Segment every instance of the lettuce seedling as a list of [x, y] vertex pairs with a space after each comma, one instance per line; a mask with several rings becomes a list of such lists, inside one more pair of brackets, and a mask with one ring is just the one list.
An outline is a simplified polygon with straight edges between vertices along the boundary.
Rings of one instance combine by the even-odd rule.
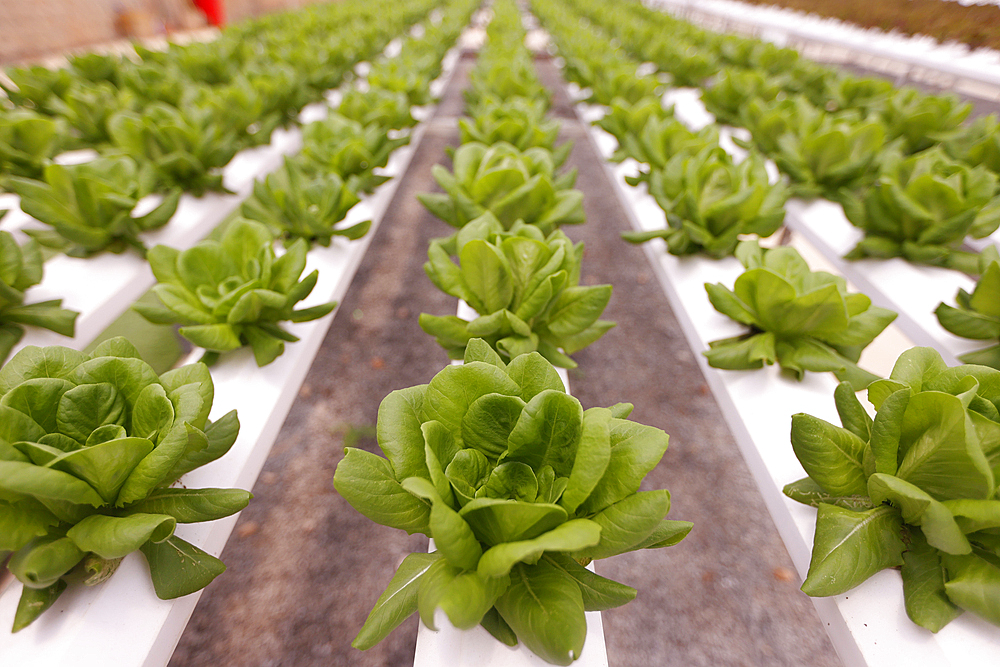
[[360, 238], [370, 230], [371, 221], [367, 220], [345, 227], [336, 226], [360, 200], [336, 172], [316, 173], [306, 167], [299, 160], [286, 159], [283, 167], [254, 183], [253, 195], [242, 204], [241, 210], [243, 217], [264, 223], [275, 236], [282, 238], [287, 245], [302, 238], [310, 245], [330, 246], [334, 236], [342, 236], [351, 240]]
[[211, 363], [222, 353], [250, 345], [258, 366], [267, 365], [284, 352], [284, 342], [296, 342], [298, 338], [280, 327], [281, 321], [304, 322], [320, 318], [331, 312], [337, 304], [332, 302], [294, 311], [295, 305], [309, 295], [318, 280], [318, 271], [314, 271], [302, 280], [298, 280], [306, 264], [307, 242], [301, 238], [289, 245], [284, 255], [277, 257], [273, 247], [274, 238], [264, 224], [238, 218], [229, 224], [220, 241], [206, 240], [183, 252], [161, 245], [150, 250], [148, 257], [152, 271], [159, 282], [151, 289], [163, 305], [137, 303], [132, 307], [153, 324], [180, 324], [179, 334], [206, 350], [205, 361]]
[[1000, 469], [1000, 371], [976, 365], [948, 367], [932, 348], [912, 348], [901, 355], [888, 379], [874, 382], [868, 387], [868, 399], [877, 410], [873, 421], [846, 383], [836, 389], [835, 398], [843, 428], [806, 414], [792, 416], [791, 444], [808, 477], [786, 486], [784, 492], [793, 499], [818, 509], [811, 563], [802, 590], [812, 596], [843, 595], [878, 571], [895, 566], [901, 569], [905, 609], [911, 620], [935, 633], [966, 610], [1000, 626], [1000, 554], [1000, 501], [995, 478]]
[[445, 194], [422, 193], [417, 197], [431, 213], [457, 229], [489, 210], [507, 229], [517, 220], [538, 226], [544, 235], [565, 224], [579, 224], [585, 221], [582, 192], [571, 189], [576, 177], [576, 170], [557, 178], [553, 154], [543, 148], [531, 148], [522, 152], [504, 141], [490, 146], [475, 142], [463, 145], [455, 151], [453, 159], [454, 174], [439, 164], [433, 167], [433, 176]]
[[[980, 277], [972, 293], [960, 289], [956, 297], [957, 308], [941, 303], [934, 311], [941, 326], [955, 335], [969, 339], [997, 341], [1000, 337], [1000, 258], [996, 246], [990, 246], [981, 253], [979, 260]], [[982, 365], [1000, 369], [1000, 343], [987, 348], [959, 355], [959, 359], [965, 363]]]
[[346, 93], [337, 109], [337, 113], [364, 126], [377, 125], [385, 129], [401, 129], [413, 126], [416, 122], [411, 113], [409, 101], [405, 93], [377, 88], [371, 88], [364, 92], [353, 88]]
[[21, 247], [10, 232], [0, 231], [0, 363], [4, 362], [14, 345], [23, 337], [25, 325], [38, 326], [69, 337], [74, 337], [77, 312], [61, 308], [62, 299], [24, 304], [25, 290], [40, 283], [43, 275], [43, 258], [38, 244], [31, 239]]
[[733, 254], [741, 235], [754, 234], [762, 238], [770, 236], [781, 227], [785, 216], [784, 205], [790, 194], [785, 180], [770, 185], [763, 158], [754, 151], [738, 164], [719, 146], [710, 146], [693, 155], [679, 153], [669, 160], [663, 169], [652, 170], [649, 182], [649, 191], [666, 214], [668, 225], [665, 229], [646, 232], [625, 232], [621, 237], [632, 243], [642, 243], [655, 238], [664, 238], [669, 253], [676, 255], [703, 253], [715, 258], [721, 258]]
[[572, 148], [572, 142], [565, 142], [556, 147], [561, 122], [553, 118], [546, 118], [546, 104], [541, 100], [517, 97], [509, 100], [489, 98], [481, 102], [477, 109], [469, 111], [472, 118], [463, 118], [458, 121], [462, 144], [477, 142], [488, 146], [501, 142], [509, 143], [521, 151], [536, 147], [551, 151], [554, 165], [558, 167], [564, 163]]
[[[599, 319], [611, 297], [611, 285], [579, 286], [583, 243], [574, 244], [558, 229], [545, 236], [537, 227], [516, 222], [508, 232], [492, 214], [487, 213], [468, 224], [456, 236], [453, 242], [437, 240], [431, 242], [425, 272], [439, 289], [468, 303], [480, 316], [469, 323], [455, 316], [439, 317], [424, 313], [418, 318], [422, 329], [435, 337], [452, 358], [461, 359], [471, 338], [483, 338], [506, 360], [536, 350], [556, 366], [572, 368], [577, 364], [567, 356], [595, 342], [616, 324]], [[458, 264], [453, 263], [450, 254], [458, 255]]]
[[130, 247], [145, 255], [145, 247], [140, 237], [141, 233], [162, 227], [170, 220], [177, 208], [181, 193], [176, 187], [162, 198], [161, 203], [143, 216], [133, 217], [132, 212], [139, 201], [149, 193], [152, 174], [148, 167], [141, 168], [128, 156], [98, 158], [89, 162], [75, 165], [52, 164], [45, 167], [42, 181], [12, 177], [8, 181], [9, 189], [21, 196], [21, 207], [24, 212], [52, 228], [44, 230], [27, 229], [23, 230], [43, 245], [61, 250], [72, 256], [87, 257], [106, 250], [120, 254]]
[[349, 447], [334, 476], [334, 487], [354, 508], [377, 523], [434, 538], [436, 551], [407, 555], [351, 645], [362, 650], [375, 646], [414, 611], [433, 630], [435, 610], [442, 609], [455, 627], [467, 629], [480, 625], [508, 646], [520, 642], [550, 664], [567, 665], [580, 656], [586, 633], [585, 612], [615, 608], [635, 598], [636, 590], [590, 572], [583, 566], [593, 560], [636, 550], [676, 545], [690, 530], [691, 523], [666, 519], [671, 500], [667, 490], [638, 491], [644, 476], [656, 466], [667, 448], [668, 436], [661, 430], [626, 420], [631, 404], [585, 410], [566, 392], [554, 368], [537, 352], [519, 356], [506, 365], [484, 341], [470, 341], [463, 365], [446, 367], [427, 384], [391, 392], [378, 409], [377, 438], [385, 457]]
[[848, 255], [847, 259], [902, 257], [913, 262], [958, 269], [973, 274], [979, 269], [977, 256], [960, 249], [960, 245], [967, 235], [982, 239], [1000, 227], [1000, 197], [997, 193], [998, 177], [981, 166], [972, 168], [949, 159], [939, 147], [908, 157], [886, 154], [877, 183], [859, 198], [843, 201], [845, 213], [850, 222], [865, 231], [865, 236]]
[[864, 348], [896, 318], [897, 313], [872, 305], [866, 294], [848, 294], [844, 278], [820, 271], [812, 272], [797, 251], [787, 246], [765, 250], [752, 241], [744, 241], [737, 246], [736, 255], [747, 269], [736, 281], [732, 291], [720, 284], [705, 284], [710, 301], [716, 310], [750, 327], [750, 332], [739, 336], [710, 342], [710, 349], [703, 353], [712, 367], [733, 370], [755, 369], [776, 363], [800, 379], [806, 371], [822, 372], [831, 371], [842, 381], [848, 382], [857, 392], [879, 377], [857, 366], [857, 362]]
[[14, 552], [6, 566], [25, 586], [14, 619], [15, 632], [35, 621], [71, 583], [98, 584], [112, 575], [123, 557], [140, 549], [148, 562], [155, 593], [164, 600], [198, 592], [226, 569], [222, 562], [173, 534], [177, 524], [216, 520], [245, 508], [252, 494], [239, 489], [202, 489], [170, 488], [183, 474], [225, 455], [237, 438], [239, 424], [234, 410], [213, 423], [208, 420], [213, 398], [213, 383], [204, 364], [191, 364], [158, 376], [125, 338], [114, 338], [99, 345], [91, 355], [61, 347], [28, 347], [16, 354], [0, 371], [0, 420], [5, 425], [0, 440], [0, 551]]
[[387, 165], [391, 153], [397, 148], [407, 144], [410, 140], [409, 136], [390, 138], [387, 129], [376, 124], [366, 126], [331, 112], [326, 119], [308, 124], [303, 129], [303, 147], [300, 158], [303, 165], [316, 172], [332, 172], [344, 179], [353, 192], [371, 192], [376, 187], [387, 181], [389, 177], [375, 174], [374, 169]]
[[221, 170], [239, 150], [235, 129], [220, 119], [214, 109], [182, 103], [184, 110], [164, 103], [154, 103], [147, 106], [141, 114], [125, 111], [115, 114], [108, 123], [113, 144], [138, 162], [151, 164], [155, 170], [158, 190], [178, 187], [200, 197], [207, 191], [225, 191]]

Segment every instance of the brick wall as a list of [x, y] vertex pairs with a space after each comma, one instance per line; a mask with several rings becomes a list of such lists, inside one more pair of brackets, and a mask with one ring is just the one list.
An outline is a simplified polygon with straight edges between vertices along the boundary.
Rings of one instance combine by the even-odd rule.
[[[190, 0], [0, 0], [0, 65], [20, 64], [72, 49], [83, 49], [123, 38], [126, 33], [139, 37], [164, 33], [166, 28], [180, 29], [204, 26], [203, 17], [194, 10]], [[263, 14], [302, 6], [316, 0], [224, 0], [227, 22], [235, 22]]]

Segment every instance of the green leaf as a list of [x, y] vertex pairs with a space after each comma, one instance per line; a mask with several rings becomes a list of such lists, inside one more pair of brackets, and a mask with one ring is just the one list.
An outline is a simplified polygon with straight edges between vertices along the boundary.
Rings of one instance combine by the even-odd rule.
[[462, 420], [470, 405], [483, 395], [494, 393], [515, 396], [521, 393], [520, 389], [510, 378], [505, 371], [489, 364], [478, 362], [457, 366], [449, 366], [438, 373], [427, 386], [422, 408], [424, 421], [437, 420], [446, 426], [456, 438], [456, 443], [460, 449], [465, 447], [461, 438], [461, 426]]
[[31, 496], [41, 500], [60, 501], [78, 505], [87, 505], [98, 507], [106, 503], [98, 492], [86, 482], [67, 473], [42, 467], [29, 463], [17, 461], [0, 461], [0, 489]]
[[839, 496], [831, 494], [826, 491], [810, 477], [807, 477], [787, 485], [783, 489], [783, 493], [798, 502], [818, 508], [821, 503], [835, 505], [853, 511], [862, 511], [875, 508], [873, 504], [867, 495], [861, 495]]
[[48, 588], [54, 584], [83, 558], [86, 553], [79, 549], [71, 539], [57, 535], [47, 535], [36, 539], [11, 556], [6, 568], [28, 588]]
[[147, 542], [159, 543], [170, 537], [173, 533], [177, 523], [173, 516], [135, 513], [125, 517], [116, 517], [100, 515], [92, 515], [79, 522], [68, 531], [67, 535], [82, 551], [93, 552], [106, 559], [121, 558], [138, 549]]
[[995, 492], [992, 472], [975, 438], [974, 431], [960, 399], [952, 395], [934, 391], [923, 391], [911, 397], [904, 416], [900, 445], [902, 456], [897, 475], [938, 499], [963, 498], [988, 498]]
[[586, 624], [582, 595], [576, 581], [570, 576], [547, 561], [543, 560], [533, 566], [519, 564], [512, 570], [510, 588], [495, 601], [497, 610], [524, 645], [544, 660], [552, 664], [569, 665], [580, 656], [586, 636]]
[[577, 515], [586, 515], [598, 512], [636, 492], [645, 476], [659, 463], [666, 451], [670, 437], [660, 429], [624, 420], [612, 419], [610, 423], [611, 457], [603, 475], [591, 494], [577, 509]]
[[595, 545], [601, 540], [601, 526], [593, 521], [586, 519], [573, 519], [531, 540], [498, 544], [487, 550], [479, 560], [477, 571], [485, 577], [500, 577], [508, 574], [513, 566], [519, 562], [536, 563], [543, 552], [575, 552]]
[[506, 367], [506, 373], [520, 388], [519, 396], [525, 401], [529, 401], [535, 396], [546, 390], [566, 391], [563, 383], [554, 367], [541, 355], [537, 353], [531, 353], [514, 357]]
[[520, 397], [494, 393], [490, 393], [480, 397], [473, 402], [463, 416], [461, 424], [461, 436], [465, 447], [474, 449], [495, 460], [499, 458], [508, 448], [508, 440], [526, 405]]
[[845, 593], [883, 569], [903, 565], [902, 554], [905, 548], [901, 537], [902, 523], [898, 509], [886, 506], [856, 513], [833, 505], [820, 504], [818, 508], [817, 525], [808, 575], [802, 586], [802, 591], [811, 596], [827, 596]]
[[177, 537], [173, 536], [161, 542], [146, 542], [141, 549], [149, 565], [151, 577], [156, 594], [160, 599], [169, 600], [193, 593], [205, 587], [226, 569], [222, 561], [214, 557], [195, 546]]
[[481, 314], [488, 314], [505, 308], [510, 304], [513, 297], [513, 285], [507, 260], [496, 247], [482, 240], [469, 241], [459, 252], [462, 278], [469, 292], [471, 306]]
[[478, 539], [488, 546], [509, 542], [523, 541], [534, 538], [566, 521], [568, 515], [563, 508], [558, 505], [479, 497], [471, 501], [460, 510], [460, 515], [469, 523]]
[[867, 477], [864, 472], [863, 457], [866, 443], [853, 433], [807, 414], [800, 413], [792, 416], [791, 440], [794, 452], [808, 475], [828, 493], [838, 496], [864, 495], [867, 490]]
[[27, 586], [23, 587], [22, 592], [15, 614], [12, 630], [15, 633], [23, 629], [32, 623], [45, 611], [52, 606], [68, 585], [64, 580], [60, 579], [50, 586], [43, 588], [32, 588]]
[[598, 560], [630, 551], [641, 544], [658, 528], [670, 509], [670, 495], [667, 490], [639, 491], [623, 499], [589, 518], [601, 527], [601, 536], [600, 543], [590, 548], [583, 549], [573, 555], [578, 559]]
[[904, 416], [910, 400], [910, 389], [900, 389], [882, 400], [872, 426], [871, 439], [870, 443], [875, 462], [876, 471], [894, 476], [898, 469], [898, 453]]
[[903, 554], [903, 565], [901, 571], [906, 612], [913, 622], [935, 633], [961, 614], [961, 610], [948, 599], [945, 588], [944, 572], [939, 553], [927, 544], [919, 530], [910, 531], [910, 539], [908, 548]]
[[837, 387], [834, 394], [836, 407], [843, 427], [867, 443], [871, 437], [872, 419], [861, 404], [849, 382], [841, 382]]
[[405, 530], [410, 534], [417, 532], [427, 534], [430, 515], [430, 505], [416, 498], [404, 489], [394, 476], [390, 463], [378, 456], [357, 448], [346, 448], [346, 455], [338, 465], [334, 477], [334, 487], [354, 508], [377, 523]]
[[524, 408], [514, 428], [510, 434], [506, 459], [524, 462], [536, 470], [545, 465], [551, 465], [559, 477], [570, 476], [582, 433], [583, 421], [583, 410], [578, 400], [562, 391], [547, 390], [532, 398]]
[[171, 516], [179, 523], [194, 523], [215, 520], [229, 516], [245, 508], [253, 496], [249, 492], [239, 489], [204, 488], [200, 489], [170, 488], [154, 489], [145, 499], [124, 508], [128, 514], [154, 514]]
[[99, 493], [106, 503], [110, 504], [116, 502], [120, 492], [129, 477], [141, 461], [154, 450], [153, 443], [143, 438], [126, 437], [91, 445], [62, 455], [48, 464], [50, 468], [68, 473], [85, 481]]
[[567, 486], [559, 502], [571, 515], [590, 494], [603, 476], [611, 457], [610, 434], [610, 420], [612, 416], [611, 410], [604, 408], [593, 408], [584, 412], [581, 438], [568, 480]]
[[585, 330], [595, 322], [603, 312], [611, 296], [612, 289], [611, 285], [597, 285], [593, 286], [577, 286], [564, 289], [553, 306], [546, 326], [556, 337], [571, 336]]
[[485, 614], [480, 624], [485, 629], [496, 639], [507, 646], [513, 647], [518, 645], [518, 640], [514, 632], [499, 614], [494, 606]]
[[424, 437], [421, 429], [423, 400], [427, 385], [419, 385], [391, 392], [380, 404], [377, 419], [376, 433], [379, 446], [390, 462], [396, 479], [404, 479], [411, 476], [428, 476], [424, 447]]
[[478, 625], [500, 595], [507, 589], [509, 581], [508, 577], [494, 578], [485, 578], [474, 572], [464, 572], [439, 561], [430, 569], [421, 585], [418, 595], [418, 610], [423, 621], [430, 629], [436, 630], [434, 622], [434, 611], [438, 608], [443, 609], [454, 626], [461, 629], [469, 629]]
[[40, 502], [30, 497], [10, 501], [0, 500], [0, 552], [9, 552], [16, 551], [35, 538], [45, 535], [50, 527], [58, 523], [58, 519]]
[[404, 558], [386, 589], [379, 597], [361, 630], [352, 642], [352, 646], [357, 649], [366, 650], [376, 645], [413, 613], [417, 611], [417, 594], [423, 577], [435, 562], [442, 559], [442, 555], [437, 553], [411, 553]]
[[443, 500], [434, 486], [428, 480], [417, 477], [411, 477], [403, 480], [402, 485], [408, 492], [431, 503], [431, 508], [429, 524], [430, 534], [439, 550], [453, 567], [465, 570], [474, 570], [482, 554], [482, 549], [475, 537], [469, 524]]
[[942, 560], [946, 571], [945, 580], [945, 591], [950, 601], [962, 608], [974, 613], [995, 625], [1000, 625], [1000, 567], [974, 554], [965, 556], [943, 555]]
[[633, 600], [637, 593], [635, 589], [598, 575], [581, 565], [571, 557], [562, 553], [555, 552], [544, 554], [543, 559], [572, 578], [576, 580], [581, 592], [585, 611], [603, 611], [621, 606]]

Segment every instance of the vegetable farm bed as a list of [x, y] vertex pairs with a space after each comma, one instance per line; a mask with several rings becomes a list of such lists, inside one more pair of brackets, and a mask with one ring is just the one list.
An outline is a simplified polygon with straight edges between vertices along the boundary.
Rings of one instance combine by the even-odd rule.
[[[447, 234], [449, 227], [433, 219], [415, 199], [416, 193], [433, 190], [429, 167], [443, 160], [445, 145], [458, 145], [454, 118], [462, 110], [460, 91], [473, 59], [463, 57], [453, 87], [447, 91], [390, 208], [392, 214], [380, 228], [255, 487], [255, 501], [244, 511], [224, 555], [231, 570], [207, 589], [174, 656], [172, 665], [239, 664], [250, 656], [261, 664], [329, 665], [404, 665], [413, 660], [417, 621], [411, 618], [379, 645], [361, 654], [348, 645], [404, 554], [426, 548], [426, 539], [375, 526], [352, 510], [332, 489], [331, 479], [344, 442], [376, 451], [372, 431], [379, 402], [389, 391], [426, 382], [448, 362], [445, 354], [417, 325], [418, 313], [453, 313], [455, 300], [435, 290], [422, 271], [429, 239]], [[587, 245], [582, 284], [611, 283], [616, 287], [605, 317], [619, 322], [601, 341], [575, 355], [580, 366], [569, 374], [573, 393], [587, 407], [627, 400], [636, 404], [633, 419], [664, 429], [672, 438], [666, 457], [648, 479], [650, 486], [672, 490], [672, 518], [694, 521], [696, 529], [677, 547], [614, 558], [598, 564], [600, 573], [640, 589], [636, 601], [602, 615], [610, 664], [715, 665], [721, 664], [834, 665], [839, 663], [809, 600], [798, 592], [790, 562], [692, 354], [642, 252], [617, 239], [628, 223], [573, 111], [557, 71], [547, 59], [536, 61], [542, 80], [556, 92], [553, 107], [564, 122], [563, 135], [576, 143], [568, 165], [578, 167], [589, 222], [566, 232]]]

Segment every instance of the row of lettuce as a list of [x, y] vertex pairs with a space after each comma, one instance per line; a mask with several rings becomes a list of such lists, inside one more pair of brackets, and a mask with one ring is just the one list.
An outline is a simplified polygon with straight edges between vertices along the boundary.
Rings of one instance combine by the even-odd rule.
[[[182, 475], [224, 455], [237, 439], [239, 424], [235, 410], [214, 422], [208, 420], [215, 389], [206, 363], [194, 363], [158, 375], [126, 338], [113, 338], [87, 354], [63, 347], [26, 347], [0, 369], [0, 551], [8, 569], [24, 585], [13, 626], [15, 633], [35, 621], [71, 585], [94, 585], [105, 581], [128, 553], [143, 551], [157, 595], [167, 600], [199, 591], [226, 568], [221, 561], [175, 535], [176, 524], [216, 520], [245, 508], [251, 495], [240, 489], [192, 489], [174, 484]], [[295, 310], [317, 283], [316, 271], [301, 279], [311, 247], [330, 244], [335, 234], [354, 239], [368, 231], [369, 222], [338, 230], [346, 211], [385, 179], [372, 171], [386, 164], [391, 151], [409, 140], [403, 129], [412, 125], [411, 102], [430, 102], [429, 82], [439, 74], [444, 51], [455, 41], [475, 7], [474, 1], [442, 2], [424, 29], [403, 40], [399, 56], [377, 60], [366, 83], [347, 91], [338, 110], [306, 128], [303, 152], [256, 186], [254, 196], [208, 240], [182, 252], [162, 245], [149, 249], [148, 258], [159, 283], [153, 290], [161, 305], [139, 305], [140, 313], [157, 323], [181, 324], [180, 333], [206, 350], [207, 363], [226, 351], [250, 345], [259, 366], [272, 362], [295, 337], [279, 323], [309, 321], [331, 312], [333, 303]], [[103, 156], [72, 170], [49, 165], [44, 172], [65, 175], [58, 183], [82, 206], [95, 203], [85, 195], [105, 167], [133, 186], [136, 171], [117, 172], [134, 163], [127, 157]], [[303, 23], [302, 43], [311, 44], [310, 11], [232, 30], [238, 41], [282, 35], [293, 55], [295, 25]], [[334, 10], [401, 29], [400, 17], [424, 16], [434, 3], [412, 2], [362, 12], [363, 3], [333, 4]], [[40, 277], [41, 261], [36, 244], [23, 253], [5, 232], [3, 271], [9, 271], [15, 251], [31, 260], [22, 263], [29, 278]], [[207, 46], [174, 55], [181, 62], [203, 62], [206, 74], [213, 69]], [[384, 44], [392, 35], [377, 30], [366, 38]], [[223, 38], [219, 46], [222, 59], [237, 46]], [[340, 83], [340, 69], [336, 82], [311, 69], [309, 76], [327, 83]], [[345, 35], [365, 24], [349, 20]], [[371, 54], [367, 41], [354, 50], [363, 55]], [[278, 239], [287, 246], [282, 254], [274, 250]], [[25, 284], [4, 277], [13, 290]]]
[[[592, 92], [590, 101], [609, 107], [600, 125], [620, 141], [616, 159], [634, 158], [647, 167], [632, 183], [644, 182], [666, 213], [668, 230], [630, 237], [636, 242], [662, 236], [673, 254], [736, 255], [747, 269], [731, 290], [722, 285], [705, 285], [714, 308], [751, 329], [745, 335], [713, 343], [705, 354], [714, 367], [745, 370], [777, 362], [800, 377], [805, 370], [835, 372], [842, 381], [834, 396], [842, 427], [801, 413], [792, 417], [791, 446], [809, 476], [784, 488], [789, 497], [819, 509], [812, 558], [803, 591], [816, 596], [841, 595], [884, 568], [901, 567], [906, 610], [912, 621], [935, 632], [966, 610], [1000, 625], [1000, 410], [1000, 370], [974, 364], [949, 368], [935, 350], [914, 347], [900, 356], [889, 379], [878, 379], [855, 365], [862, 349], [890, 323], [896, 314], [873, 306], [867, 296], [847, 293], [843, 278], [811, 270], [793, 248], [761, 249], [755, 241], [739, 241], [740, 234], [768, 235], [780, 227], [788, 194], [834, 197], [867, 236], [851, 256], [894, 256], [983, 273], [974, 294], [959, 294], [960, 307], [974, 316], [983, 339], [996, 316], [997, 253], [969, 257], [956, 246], [968, 233], [983, 237], [997, 228], [1000, 141], [994, 117], [962, 127], [968, 108], [949, 97], [931, 97], [876, 81], [840, 75], [799, 59], [795, 53], [752, 40], [709, 34], [633, 3], [608, 3], [601, 0], [536, 0], [532, 5], [557, 43], [569, 79]], [[694, 134], [660, 108], [661, 77], [644, 74], [630, 54], [652, 62], [680, 85], [702, 86], [706, 105], [720, 120], [748, 126], [754, 138], [747, 146], [750, 156], [738, 166], [719, 148], [715, 126]], [[786, 176], [770, 183], [757, 150], [772, 158]], [[861, 406], [854, 392], [867, 387], [875, 418]]]
[[[22, 103], [13, 110], [4, 109], [5, 117], [16, 119], [12, 136], [29, 141], [40, 125], [55, 131], [66, 119], [25, 108], [60, 108], [54, 86], [31, 85], [31, 80], [69, 80], [63, 95], [91, 84], [78, 70], [94, 71], [104, 61], [106, 74], [128, 91], [130, 78], [106, 73], [140, 69], [152, 80], [156, 70], [166, 79], [188, 76], [188, 88], [218, 107], [212, 123], [226, 132], [179, 132], [172, 123], [151, 122], [157, 131], [178, 141], [168, 156], [158, 151], [159, 140], [138, 141], [135, 154], [126, 154], [111, 145], [89, 144], [98, 154], [79, 164], [54, 163], [50, 151], [38, 156], [38, 171], [18, 171], [16, 161], [0, 162], [8, 171], [0, 180], [7, 189], [19, 195], [20, 208], [42, 225], [23, 229], [32, 239], [20, 248], [10, 233], [0, 231], [6, 260], [0, 309], [0, 359], [5, 359], [22, 336], [24, 325], [42, 326], [72, 337], [75, 313], [62, 309], [60, 300], [25, 304], [25, 289], [42, 281], [41, 247], [76, 257], [91, 257], [101, 253], [133, 251], [146, 255], [142, 234], [167, 225], [176, 212], [183, 188], [201, 193], [195, 182], [172, 180], [163, 176], [164, 165], [197, 162], [198, 179], [209, 178], [221, 188], [221, 170], [242, 145], [231, 136], [248, 128], [242, 105], [227, 100], [228, 79], [207, 72], [228, 68], [233, 39], [242, 44], [254, 34], [261, 43], [298, 43], [294, 25], [281, 15], [264, 21], [275, 28], [235, 27], [214, 43], [175, 47], [163, 53], [142, 51], [151, 60], [138, 63], [115, 56], [79, 56], [68, 69], [10, 70], [10, 77], [21, 84], [8, 100]], [[426, 82], [438, 76], [443, 46], [454, 42], [462, 17], [437, 18], [403, 41], [405, 53], [396, 58], [380, 58], [370, 70], [366, 87], [352, 86], [354, 66], [360, 57], [372, 57], [377, 51], [358, 49], [351, 40], [336, 42], [339, 32], [327, 36], [333, 45], [324, 50], [330, 69], [303, 69], [294, 82], [346, 88], [336, 114], [321, 123], [312, 123], [303, 129], [304, 151], [265, 181], [255, 185], [253, 197], [241, 207], [243, 216], [264, 223], [275, 236], [328, 245], [333, 234], [356, 238], [366, 233], [366, 224], [335, 230], [334, 226], [360, 198], [383, 180], [373, 170], [384, 166], [392, 149], [409, 141], [404, 129], [413, 125], [410, 102], [423, 104], [430, 98]], [[175, 321], [189, 325], [224, 324], [234, 300], [223, 306], [193, 296], [204, 281], [197, 281], [179, 298], [189, 306]], [[361, 10], [345, 28], [363, 36], [365, 20], [402, 31], [417, 17], [426, 15], [431, 5], [423, 0], [402, 6], [387, 18]], [[325, 13], [303, 12], [301, 41], [311, 45], [329, 26]], [[218, 159], [192, 162], [189, 158], [197, 145], [209, 146]], [[139, 216], [135, 211], [145, 196], [160, 190], [160, 202]], [[212, 343], [195, 333], [199, 343], [220, 351], [233, 348], [233, 336]], [[226, 297], [241, 298], [251, 277], [245, 275], [236, 288], [226, 287]], [[369, 37], [381, 50], [389, 40], [380, 27]], [[323, 96], [321, 90], [295, 97], [297, 106]], [[206, 107], [184, 104], [183, 113], [199, 115]], [[260, 47], [261, 65], [264, 70], [270, 50]], [[143, 108], [160, 109], [165, 102], [155, 99]], [[254, 134], [268, 141], [273, 126]], [[348, 9], [337, 4], [333, 10], [335, 18]], [[219, 284], [237, 273], [216, 277]], [[273, 297], [268, 306], [281, 309]], [[274, 72], [284, 71], [277, 61]]]
[[585, 612], [611, 609], [634, 599], [637, 590], [598, 575], [585, 567], [590, 561], [632, 551], [674, 545], [690, 531], [691, 523], [667, 519], [671, 497], [666, 489], [639, 491], [643, 479], [662, 459], [669, 439], [662, 430], [628, 421], [631, 404], [586, 409], [568, 393], [554, 366], [576, 366], [568, 355], [598, 339], [614, 324], [599, 319], [611, 295], [611, 285], [579, 286], [583, 245], [572, 243], [558, 227], [584, 222], [583, 194], [572, 188], [576, 172], [557, 173], [572, 146], [558, 143], [559, 122], [546, 116], [551, 100], [536, 73], [519, 12], [513, 0], [498, 0], [465, 96], [467, 117], [459, 121], [462, 144], [452, 152], [452, 171], [438, 164], [433, 173], [443, 192], [418, 196], [429, 211], [458, 230], [431, 242], [424, 270], [439, 289], [466, 302], [476, 312], [472, 320], [421, 314], [420, 325], [462, 364], [446, 367], [427, 384], [391, 393], [379, 407], [377, 441], [385, 457], [350, 447], [335, 473], [334, 486], [357, 510], [377, 523], [433, 538], [435, 551], [407, 555], [352, 644], [361, 650], [374, 646], [415, 611], [429, 628], [435, 629], [435, 610], [443, 610], [451, 624], [464, 630], [480, 625], [505, 645], [523, 644], [549, 663], [565, 665], [580, 657], [587, 632]]

